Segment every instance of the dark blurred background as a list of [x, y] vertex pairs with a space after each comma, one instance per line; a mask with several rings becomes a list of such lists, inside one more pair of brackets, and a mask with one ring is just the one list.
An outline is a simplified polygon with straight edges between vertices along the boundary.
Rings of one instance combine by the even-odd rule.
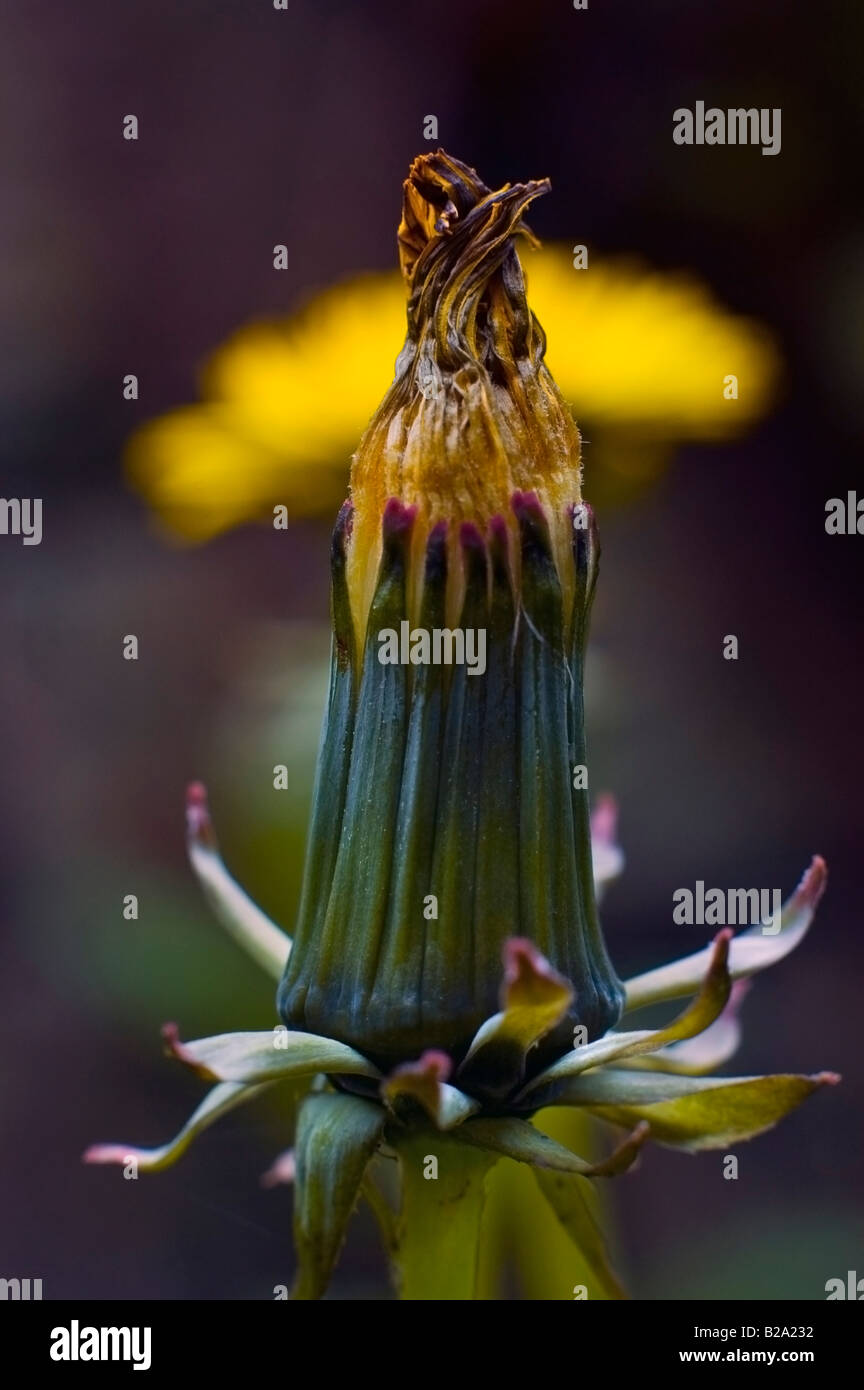
[[[433, 111], [444, 147], [477, 167], [488, 183], [549, 175], [554, 191], [531, 211], [538, 235], [697, 272], [730, 309], [758, 317], [776, 333], [785, 361], [785, 392], [770, 417], [733, 444], [683, 447], [650, 491], [599, 516], [604, 546], [589, 697], [592, 784], [617, 794], [628, 868], [605, 902], [606, 935], [624, 975], [701, 945], [704, 932], [671, 924], [671, 892], [684, 885], [794, 885], [813, 851], [828, 858], [831, 884], [808, 942], [750, 992], [737, 1071], [840, 1069], [844, 1086], [816, 1097], [772, 1134], [739, 1149], [740, 1180], [722, 1181], [722, 1153], [693, 1158], [654, 1148], [613, 1193], [622, 1264], [637, 1298], [824, 1298], [825, 1280], [864, 1268], [861, 1189], [861, 608], [864, 537], [825, 535], [825, 501], [858, 485], [864, 417], [864, 237], [856, 169], [864, 131], [863, 10], [840, 0], [809, 6], [750, 0], [594, 0], [580, 13], [566, 0], [442, 0], [437, 4], [293, 0], [282, 14], [266, 0], [87, 0], [4, 6], [0, 78], [6, 205], [0, 233], [2, 495], [44, 498], [44, 542], [37, 548], [0, 536], [0, 745], [3, 888], [0, 1275], [43, 1278], [45, 1298], [266, 1298], [291, 1276], [289, 1191], [261, 1191], [257, 1177], [290, 1137], [278, 1104], [242, 1111], [215, 1128], [168, 1174], [124, 1183], [118, 1169], [83, 1169], [79, 1154], [95, 1139], [161, 1143], [198, 1101], [199, 1085], [160, 1057], [158, 1025], [176, 1018], [186, 1036], [271, 1025], [274, 991], [213, 924], [184, 860], [181, 798], [188, 779], [206, 779], [225, 856], [259, 902], [291, 928], [324, 684], [328, 522], [278, 532], [248, 525], [196, 549], [169, 543], [122, 480], [121, 451], [134, 426], [196, 396], [200, 363], [241, 322], [290, 309], [311, 290], [359, 270], [393, 267], [401, 182]], [[771, 159], [750, 148], [682, 149], [671, 142], [671, 111], [701, 99], [719, 106], [782, 107], [782, 154]], [[359, 1218], [332, 1296], [374, 1298], [383, 1282], [372, 1222]], [[273, 764], [290, 765], [292, 791], [272, 791]], [[120, 139], [123, 114], [141, 119], [137, 144]], [[271, 247], [289, 245], [289, 271], [273, 273]], [[119, 382], [137, 372], [141, 399], [125, 403]], [[125, 633], [139, 635], [139, 662], [121, 660]], [[139, 921], [123, 921], [122, 897], [139, 895]], [[722, 638], [738, 635], [740, 660], [722, 660]]]

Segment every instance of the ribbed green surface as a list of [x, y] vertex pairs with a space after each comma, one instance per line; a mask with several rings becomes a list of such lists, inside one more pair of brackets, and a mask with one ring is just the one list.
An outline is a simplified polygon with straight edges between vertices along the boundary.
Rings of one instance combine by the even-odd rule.
[[[410, 668], [412, 682], [411, 701], [398, 810], [389, 903], [377, 973], [369, 1001], [369, 1018], [376, 1026], [379, 1020], [397, 1035], [417, 1039], [416, 1051], [423, 1050], [420, 1008], [426, 931], [435, 929], [436, 923], [423, 918], [423, 903], [435, 890], [432, 869], [437, 814], [447, 667], [424, 665]], [[431, 629], [444, 626], [447, 567], [445, 527], [435, 530], [427, 547], [419, 627]]]
[[[460, 1061], [479, 1025], [499, 1008], [503, 942], [514, 936], [528, 937], [575, 986], [573, 1013], [531, 1057], [533, 1068], [571, 1046], [573, 1024], [585, 1024], [591, 1039], [603, 1033], [619, 1016], [621, 991], [605, 953], [594, 909], [587, 793], [572, 791], [573, 762], [584, 761], [580, 665], [595, 557], [591, 537], [574, 548], [576, 596], [573, 613], [566, 615], [546, 519], [535, 496], [516, 494], [512, 502], [518, 525], [518, 585], [511, 571], [512, 530], [496, 517], [486, 538], [469, 525], [454, 539], [439, 525], [427, 537], [418, 627], [428, 631], [445, 626], [448, 560], [462, 565], [464, 596], [458, 627], [486, 632], [486, 671], [471, 675], [466, 665], [382, 665], [378, 635], [407, 619], [413, 514], [396, 502], [388, 504], [383, 523], [383, 551], [359, 672], [350, 636], [345, 637], [344, 522], [334, 550], [333, 611], [337, 629], [300, 921], [278, 1000], [287, 1026], [335, 1036], [387, 1069], [436, 1047]], [[500, 1095], [503, 1080], [486, 1061], [489, 1089]], [[438, 911], [424, 907], [434, 894]]]
[[[583, 528], [573, 528], [573, 551], [576, 585], [570, 656], [572, 687], [570, 722], [570, 767], [587, 765], [584, 713], [584, 664], [590, 617], [598, 574], [600, 549], [592, 510], [583, 504], [582, 512], [588, 524]], [[590, 824], [590, 787], [574, 788], [571, 776], [571, 790], [575, 848], [582, 899], [582, 921], [592, 965], [592, 974], [606, 1028], [614, 1026], [620, 1018], [624, 1001], [624, 989], [615, 972], [608, 954], [599, 919], [594, 894]]]
[[300, 906], [297, 918], [293, 967], [290, 959], [277, 995], [277, 1006], [281, 1015], [297, 1019], [297, 1027], [308, 1027], [310, 1031], [322, 1031], [306, 1022], [305, 1002], [309, 981], [314, 978], [322, 939], [321, 927], [326, 914], [341, 832], [353, 736], [354, 712], [354, 637], [346, 581], [346, 539], [350, 527], [351, 509], [347, 502], [340, 512], [333, 534], [331, 550], [331, 617], [333, 628], [328, 696], [320, 744]]

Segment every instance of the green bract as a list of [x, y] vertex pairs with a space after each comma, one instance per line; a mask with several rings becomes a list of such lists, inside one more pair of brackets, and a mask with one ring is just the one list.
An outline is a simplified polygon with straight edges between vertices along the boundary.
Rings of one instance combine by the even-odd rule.
[[[381, 664], [379, 636], [408, 619], [414, 513], [393, 498], [385, 508], [380, 573], [370, 610], [362, 662], [352, 663], [353, 628], [343, 634], [337, 622], [349, 609], [344, 587], [352, 508], [344, 507], [334, 536], [333, 610], [336, 620], [328, 711], [316, 789], [313, 831], [295, 943], [279, 992], [279, 1010], [288, 1027], [328, 1033], [363, 1051], [382, 1067], [397, 1065], [429, 1048], [445, 1049], [477, 1097], [507, 1095], [523, 1075], [528, 1027], [532, 1068], [572, 1044], [574, 1025], [584, 1026], [588, 1038], [600, 1038], [618, 1019], [624, 998], [599, 931], [590, 876], [590, 836], [587, 790], [573, 787], [572, 767], [581, 762], [581, 682], [583, 643], [597, 550], [587, 507], [567, 558], [572, 607], [565, 613], [548, 527], [537, 496], [516, 493], [511, 500], [518, 548], [511, 563], [505, 520], [493, 517], [487, 545], [476, 527], [462, 523], [457, 552], [465, 591], [458, 629], [486, 631], [487, 668], [476, 678], [463, 666]], [[497, 1047], [476, 1032], [498, 1005], [502, 946], [515, 935], [529, 939], [567, 980], [542, 989], [543, 1007], [536, 1018], [522, 1000], [495, 1024]], [[421, 631], [442, 628], [448, 579], [447, 526], [438, 522], [425, 543], [419, 606]]]

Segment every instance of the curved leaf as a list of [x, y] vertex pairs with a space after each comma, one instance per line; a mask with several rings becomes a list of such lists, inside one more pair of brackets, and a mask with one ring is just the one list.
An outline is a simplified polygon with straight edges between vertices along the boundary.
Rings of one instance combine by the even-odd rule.
[[489, 1095], [505, 1095], [518, 1085], [524, 1074], [526, 1056], [532, 1047], [558, 1024], [566, 1014], [574, 995], [572, 986], [551, 967], [549, 963], [531, 942], [522, 938], [510, 938], [503, 946], [505, 973], [502, 994], [502, 1011], [489, 1018], [481, 1025], [457, 1074], [461, 1084]]
[[595, 901], [599, 904], [605, 890], [605, 885], [621, 874], [625, 863], [624, 855], [617, 841], [617, 804], [614, 797], [606, 793], [599, 797], [590, 815], [591, 845]]
[[811, 1076], [782, 1074], [762, 1077], [726, 1078], [695, 1078], [612, 1070], [608, 1070], [571, 1079], [561, 1088], [558, 1096], [547, 1103], [585, 1106], [598, 1117], [628, 1128], [640, 1120], [649, 1124], [652, 1140], [691, 1151], [721, 1147], [752, 1137], [772, 1127], [822, 1086], [836, 1084], [840, 1079], [835, 1073], [825, 1072]]
[[[731, 978], [737, 979], [758, 973], [781, 960], [798, 946], [806, 934], [827, 881], [827, 870], [824, 860], [815, 856], [794, 893], [782, 908], [780, 931], [774, 935], [765, 934], [761, 926], [755, 926], [733, 938], [730, 951], [729, 964]], [[684, 996], [696, 990], [710, 959], [710, 947], [629, 980], [625, 983], [626, 997], [625, 1011], [631, 1011], [657, 1002]]]
[[281, 1026], [269, 1031], [235, 1032], [185, 1043], [178, 1041], [175, 1025], [168, 1025], [163, 1031], [170, 1053], [206, 1079], [250, 1083], [278, 1080], [317, 1073], [350, 1074], [378, 1078], [380, 1074], [368, 1060], [348, 1046], [332, 1039], [302, 1032], [290, 1031]]
[[731, 989], [727, 960], [731, 931], [725, 930], [717, 934], [710, 956], [708, 970], [696, 999], [674, 1020], [664, 1028], [625, 1033], [611, 1033], [596, 1041], [574, 1049], [554, 1063], [531, 1081], [521, 1095], [526, 1096], [550, 1083], [623, 1058], [656, 1051], [668, 1043], [693, 1037], [707, 1029], [725, 1008]]
[[648, 1134], [648, 1126], [640, 1124], [608, 1158], [595, 1164], [583, 1159], [537, 1129], [529, 1122], [516, 1118], [470, 1119], [459, 1131], [457, 1136], [459, 1140], [533, 1166], [587, 1177], [616, 1176], [632, 1164]]
[[228, 872], [220, 856], [208, 809], [206, 790], [201, 783], [192, 783], [187, 791], [187, 848], [191, 865], [215, 914], [233, 937], [262, 968], [276, 980], [280, 979], [291, 949], [291, 939], [263, 913]]
[[260, 1085], [248, 1085], [231, 1082], [218, 1085], [211, 1090], [176, 1136], [164, 1146], [148, 1149], [119, 1144], [101, 1144], [90, 1147], [83, 1156], [83, 1162], [95, 1164], [107, 1163], [125, 1165], [134, 1160], [139, 1170], [144, 1172], [157, 1171], [170, 1166], [179, 1159], [197, 1135], [235, 1107], [255, 1098], [268, 1088], [267, 1083]]
[[446, 1082], [451, 1066], [450, 1058], [445, 1053], [429, 1050], [417, 1062], [398, 1067], [381, 1085], [381, 1094], [390, 1109], [397, 1115], [404, 1110], [406, 1101], [409, 1108], [419, 1106], [432, 1119], [438, 1129], [449, 1130], [459, 1125], [479, 1109], [479, 1103]]
[[740, 979], [733, 984], [728, 1003], [718, 1018], [700, 1035], [668, 1046], [655, 1053], [621, 1060], [617, 1065], [622, 1068], [698, 1076], [714, 1072], [731, 1058], [737, 1050], [741, 1039], [740, 1006], [751, 986], [748, 979]]

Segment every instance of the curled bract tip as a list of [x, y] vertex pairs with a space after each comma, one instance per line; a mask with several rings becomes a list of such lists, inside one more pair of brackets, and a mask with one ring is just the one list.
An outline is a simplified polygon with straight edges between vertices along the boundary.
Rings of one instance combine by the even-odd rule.
[[820, 855], [814, 855], [793, 896], [793, 906], [807, 908], [813, 910], [821, 899], [826, 887], [828, 873], [826, 861]]
[[441, 1050], [429, 1049], [424, 1051], [418, 1061], [405, 1064], [395, 1069], [393, 1076], [422, 1075], [435, 1081], [442, 1082], [447, 1080], [452, 1069], [452, 1062], [450, 1057]]
[[568, 984], [552, 967], [549, 962], [529, 938], [522, 937], [507, 938], [502, 947], [502, 957], [505, 970], [502, 992], [502, 998], [504, 1007], [512, 988], [517, 985], [528, 987], [541, 983], [553, 982], [557, 986]]
[[214, 848], [216, 843], [209, 808], [207, 791], [203, 782], [194, 781], [188, 784], [186, 795], [186, 813], [187, 835], [190, 841], [207, 848]]
[[189, 1051], [180, 1039], [178, 1024], [171, 1022], [163, 1024], [160, 1031], [164, 1049], [165, 1055], [174, 1058], [203, 1078], [209, 1080], [216, 1080], [214, 1073], [200, 1063]]
[[260, 1177], [261, 1188], [270, 1189], [283, 1185], [292, 1185], [295, 1181], [297, 1169], [295, 1151], [291, 1149], [282, 1153]]
[[604, 792], [598, 796], [591, 814], [591, 828], [592, 840], [599, 845], [607, 846], [615, 843], [617, 838], [618, 806], [616, 798], [610, 793]]
[[114, 1144], [96, 1144], [87, 1148], [82, 1156], [82, 1162], [86, 1164], [124, 1164], [130, 1160], [130, 1149], [126, 1146]]

